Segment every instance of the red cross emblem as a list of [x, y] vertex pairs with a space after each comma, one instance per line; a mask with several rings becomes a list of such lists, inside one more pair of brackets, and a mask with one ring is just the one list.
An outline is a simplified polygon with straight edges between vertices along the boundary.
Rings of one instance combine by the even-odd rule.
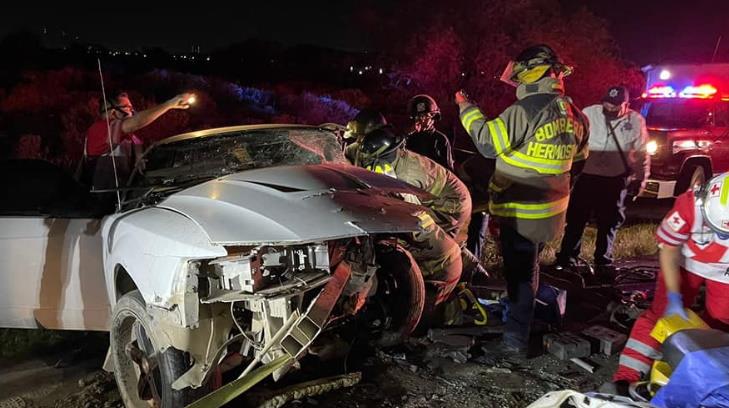
[[678, 232], [686, 223], [686, 222], [680, 215], [677, 211], [674, 211], [667, 219], [667, 226], [672, 230], [676, 232]]
[[717, 195], [718, 191], [719, 193], [720, 188], [718, 184], [714, 184], [710, 190], [712, 196]]

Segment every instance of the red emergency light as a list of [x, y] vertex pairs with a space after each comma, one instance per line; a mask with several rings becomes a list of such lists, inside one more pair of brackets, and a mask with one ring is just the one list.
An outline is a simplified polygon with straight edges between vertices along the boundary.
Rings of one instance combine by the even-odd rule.
[[642, 94], [642, 98], [677, 98], [675, 97], [691, 99], [708, 99], [714, 97], [718, 91], [713, 85], [707, 84], [703, 84], [698, 86], [686, 86], [681, 92], [677, 94], [674, 88], [670, 86], [662, 85], [652, 87]]
[[708, 84], [704, 84], [699, 86], [687, 86], [681, 93], [680, 91], [679, 97], [684, 98], [688, 98], [707, 99], [713, 97], [717, 93], [717, 89], [713, 86]]
[[676, 93], [673, 87], [669, 86], [654, 86], [641, 95], [644, 98], [672, 98], [676, 97]]

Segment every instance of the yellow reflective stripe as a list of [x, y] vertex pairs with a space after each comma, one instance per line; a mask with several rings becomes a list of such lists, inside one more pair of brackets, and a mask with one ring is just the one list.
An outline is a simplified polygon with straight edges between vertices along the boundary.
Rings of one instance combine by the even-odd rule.
[[493, 120], [488, 122], [487, 123], [492, 139], [492, 143], [496, 152], [496, 154], [502, 157], [507, 151], [510, 147], [510, 143], [508, 137], [508, 132], [504, 123], [499, 117]]
[[419, 220], [419, 226], [423, 229], [427, 229], [436, 223], [435, 222], [434, 219], [427, 213], [422, 211], [415, 214], [415, 215]]
[[492, 140], [497, 154], [507, 163], [513, 166], [521, 168], [534, 170], [541, 174], [561, 174], [567, 171], [571, 168], [572, 160], [562, 160], [538, 158], [530, 156], [518, 151], [510, 151], [511, 145], [506, 126], [502, 119], [498, 118], [491, 121], [487, 122], [490, 131], [492, 135]]
[[500, 157], [507, 163], [515, 167], [533, 170], [541, 174], [560, 175], [570, 170], [572, 161], [570, 160], [560, 161], [557, 163], [545, 163], [540, 161], [548, 159], [539, 159], [524, 155], [518, 152], [512, 152], [513, 155], [501, 155]]
[[471, 133], [471, 127], [475, 121], [480, 119], [484, 119], [483, 114], [475, 107], [474, 110], [465, 114], [461, 119], [462, 124], [467, 132]]
[[496, 204], [492, 202], [489, 203], [489, 209], [490, 213], [497, 216], [524, 219], [542, 219], [551, 217], [566, 211], [569, 203], [569, 196], [559, 200], [546, 203], [525, 203], [509, 202]]
[[726, 181], [728, 180], [724, 180], [722, 186], [720, 194], [720, 204], [724, 206], [726, 206], [729, 200], [729, 182]]
[[505, 189], [498, 186], [491, 181], [490, 183], [489, 181], [489, 189], [495, 192], [503, 192], [504, 190]]
[[501, 134], [502, 140], [504, 144], [505, 149], [510, 149], [511, 147], [508, 131], [504, 122], [501, 118], [497, 118], [492, 122], [495, 122]]
[[567, 171], [571, 168], [572, 161], [571, 159], [565, 160], [560, 160], [539, 158], [526, 155], [520, 152], [513, 152], [508, 156], [514, 156], [504, 160], [508, 163], [518, 167], [532, 169], [542, 174], [561, 174]]
[[[492, 140], [492, 144], [497, 155], [508, 164], [516, 167], [533, 170], [541, 174], [560, 175], [570, 170], [573, 159], [563, 160], [539, 158], [530, 156], [518, 151], [510, 151], [511, 145], [507, 128], [504, 122], [501, 118], [497, 118], [486, 123]], [[476, 109], [463, 115], [461, 119], [463, 125], [467, 131], [471, 131], [470, 127], [474, 121], [485, 118], [477, 108]]]
[[466, 123], [472, 118], [478, 115], [479, 111], [478, 108], [472, 107], [467, 109], [463, 114], [462, 112], [460, 119], [462, 124], [466, 129]]
[[368, 168], [367, 169], [376, 173], [381, 174], [386, 174], [386, 175], [390, 174], [393, 170], [392, 166], [388, 163], [385, 163], [384, 166], [377, 165], [373, 168], [371, 165], [366, 167]]

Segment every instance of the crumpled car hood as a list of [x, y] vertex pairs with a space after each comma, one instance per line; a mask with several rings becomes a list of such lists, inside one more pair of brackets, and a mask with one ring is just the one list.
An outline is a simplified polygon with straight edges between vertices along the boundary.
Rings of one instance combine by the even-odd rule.
[[325, 164], [302, 166], [286, 166], [240, 172], [206, 182], [176, 193], [161, 202], [158, 206], [182, 213], [200, 225], [213, 243], [243, 245], [300, 243], [382, 233], [417, 232], [419, 220], [413, 214], [423, 208], [392, 197], [393, 193], [417, 195], [422, 198], [429, 196], [425, 192], [395, 179], [352, 166]]

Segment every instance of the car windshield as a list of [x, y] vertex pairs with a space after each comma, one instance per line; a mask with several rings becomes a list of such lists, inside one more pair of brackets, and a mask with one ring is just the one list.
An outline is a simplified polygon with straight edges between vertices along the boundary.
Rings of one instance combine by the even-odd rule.
[[334, 133], [319, 128], [309, 128], [281, 127], [276, 128], [230, 131], [218, 134], [191, 138], [159, 145], [149, 150], [144, 157], [144, 172], [137, 172], [130, 181], [131, 187], [160, 186], [174, 186], [219, 177], [224, 175], [247, 170], [280, 166], [346, 162], [340, 145]]
[[699, 128], [705, 126], [710, 117], [711, 108], [712, 102], [707, 100], [691, 99], [672, 99], [670, 100], [659, 100], [648, 102], [644, 107], [644, 113], [647, 112], [646, 117], [646, 122], [649, 127], [656, 128], [673, 128], [682, 129]]

